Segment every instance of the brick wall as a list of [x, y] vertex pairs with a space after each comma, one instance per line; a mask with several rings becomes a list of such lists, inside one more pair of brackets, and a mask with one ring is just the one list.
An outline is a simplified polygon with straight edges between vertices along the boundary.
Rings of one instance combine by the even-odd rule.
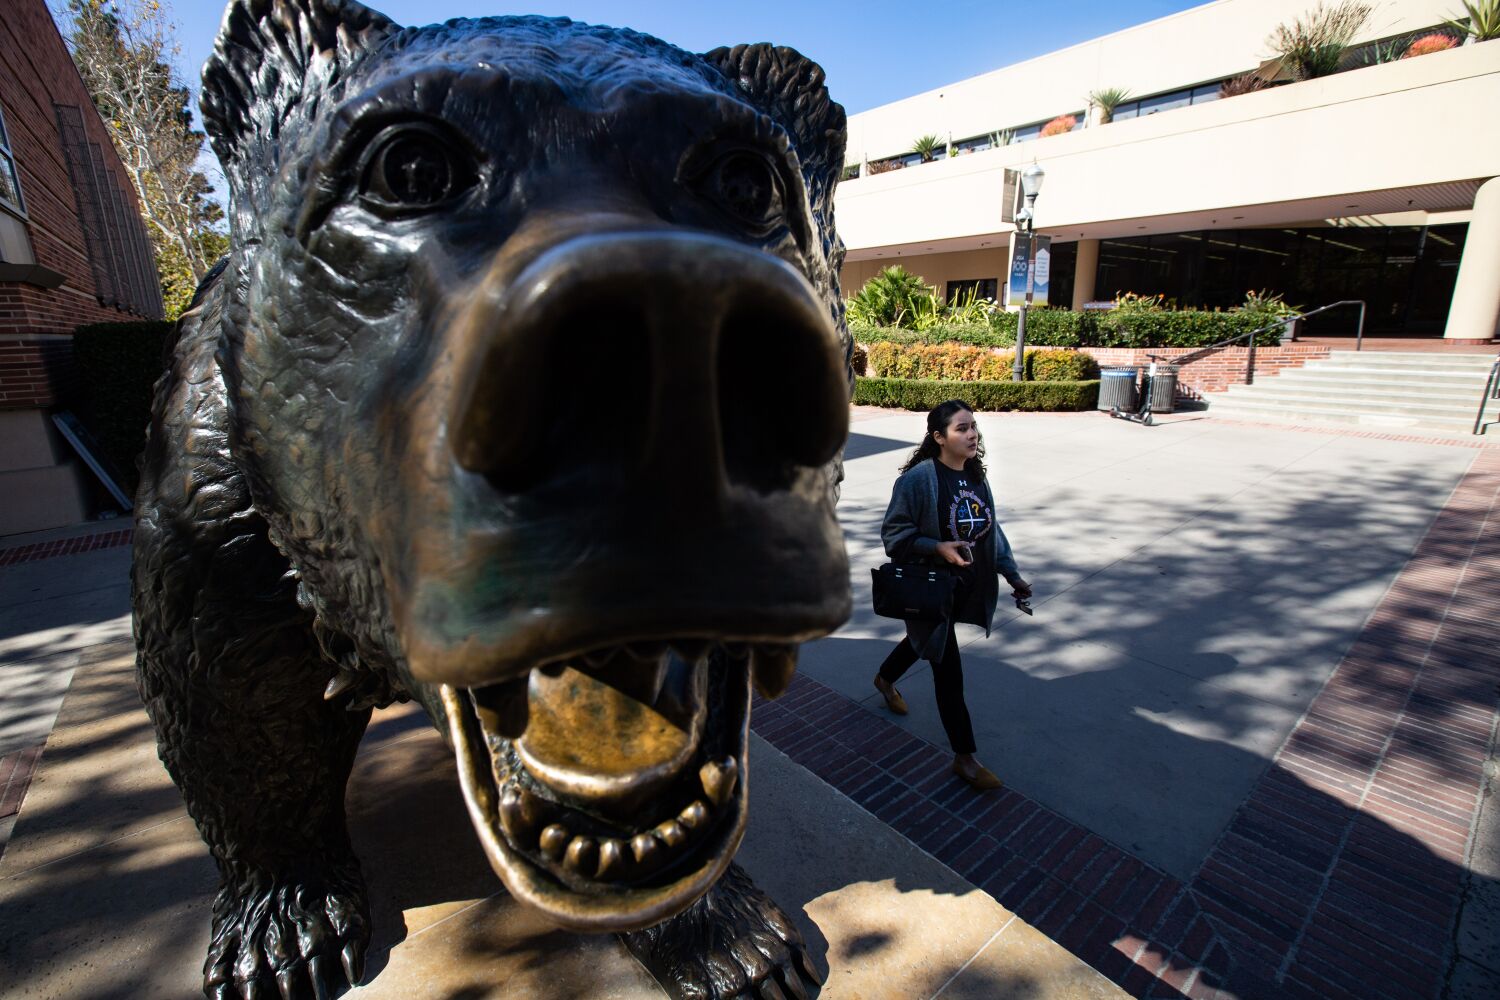
[[53, 405], [65, 394], [71, 371], [71, 330], [84, 323], [128, 321], [139, 318], [123, 310], [99, 304], [77, 202], [57, 122], [54, 103], [82, 107], [89, 143], [98, 144], [113, 180], [125, 194], [132, 212], [139, 210], [134, 191], [43, 0], [0, 0], [0, 97], [27, 212], [26, 223], [37, 264], [64, 275], [63, 285], [49, 290], [25, 283], [0, 281], [0, 409]]
[[[1222, 391], [1233, 384], [1245, 384], [1248, 348], [1226, 348], [1182, 368], [1178, 375], [1178, 397], [1197, 399], [1204, 393]], [[1255, 359], [1256, 377], [1269, 376], [1288, 368], [1302, 367], [1309, 359], [1326, 358], [1331, 353], [1328, 346], [1298, 344], [1294, 343], [1275, 347], [1257, 347]], [[1149, 365], [1148, 352], [1167, 361], [1191, 353], [1198, 348], [1086, 348], [1079, 349], [1093, 356], [1102, 368]]]

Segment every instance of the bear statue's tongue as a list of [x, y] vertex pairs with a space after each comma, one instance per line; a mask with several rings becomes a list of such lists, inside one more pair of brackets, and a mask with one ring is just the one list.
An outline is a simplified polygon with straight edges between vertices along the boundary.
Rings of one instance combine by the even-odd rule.
[[708, 715], [705, 650], [672, 652], [664, 643], [648, 647], [621, 647], [594, 658], [532, 670], [527, 685], [527, 720], [525, 730], [513, 744], [529, 774], [560, 797], [590, 811], [626, 818], [660, 795], [695, 761]]

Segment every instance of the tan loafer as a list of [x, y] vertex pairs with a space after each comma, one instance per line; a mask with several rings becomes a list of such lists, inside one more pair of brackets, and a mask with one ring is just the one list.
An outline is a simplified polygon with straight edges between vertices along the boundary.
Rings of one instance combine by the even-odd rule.
[[895, 714], [904, 716], [908, 714], [908, 706], [899, 692], [892, 684], [884, 681], [878, 674], [874, 680], [874, 686], [883, 698], [887, 708]]
[[982, 765], [976, 765], [976, 770], [972, 772], [967, 771], [955, 760], [952, 768], [954, 773], [976, 790], [983, 791], [997, 789], [1003, 787], [1003, 781]]

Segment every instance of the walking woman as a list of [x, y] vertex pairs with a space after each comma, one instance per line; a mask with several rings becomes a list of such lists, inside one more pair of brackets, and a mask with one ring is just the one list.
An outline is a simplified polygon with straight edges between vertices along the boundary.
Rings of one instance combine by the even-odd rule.
[[1010, 546], [994, 514], [994, 503], [983, 463], [984, 450], [971, 406], [957, 399], [941, 403], [927, 415], [927, 435], [908, 461], [896, 483], [882, 526], [882, 539], [888, 556], [895, 562], [933, 562], [944, 566], [959, 577], [950, 621], [907, 621], [907, 636], [889, 653], [873, 682], [892, 712], [903, 715], [909, 710], [894, 683], [919, 659], [930, 660], [939, 714], [954, 754], [953, 772], [978, 790], [1000, 788], [1001, 780], [976, 760], [973, 730], [963, 693], [963, 679], [955, 623], [962, 622], [989, 630], [999, 597], [998, 576], [1004, 576], [1017, 599], [1031, 597], [1031, 587], [1019, 574]]

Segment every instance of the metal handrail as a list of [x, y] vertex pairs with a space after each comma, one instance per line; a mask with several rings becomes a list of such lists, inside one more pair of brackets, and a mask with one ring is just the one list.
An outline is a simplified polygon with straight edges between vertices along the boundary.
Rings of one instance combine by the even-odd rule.
[[1179, 367], [1184, 366], [1248, 338], [1246, 385], [1253, 384], [1255, 366], [1256, 336], [1277, 327], [1283, 328], [1282, 344], [1291, 341], [1291, 324], [1308, 317], [1345, 305], [1358, 305], [1360, 309], [1356, 340], [1356, 350], [1361, 350], [1366, 308], [1365, 300], [1341, 300], [1306, 312], [1289, 314], [1281, 319], [1177, 358], [1168, 358], [1147, 353], [1148, 358]]
[[1479, 408], [1473, 431], [1474, 435], [1484, 435], [1488, 427], [1483, 422], [1484, 415], [1487, 401], [1492, 398], [1500, 400], [1500, 356], [1497, 356], [1490, 370], [1485, 390], [1481, 397]]

